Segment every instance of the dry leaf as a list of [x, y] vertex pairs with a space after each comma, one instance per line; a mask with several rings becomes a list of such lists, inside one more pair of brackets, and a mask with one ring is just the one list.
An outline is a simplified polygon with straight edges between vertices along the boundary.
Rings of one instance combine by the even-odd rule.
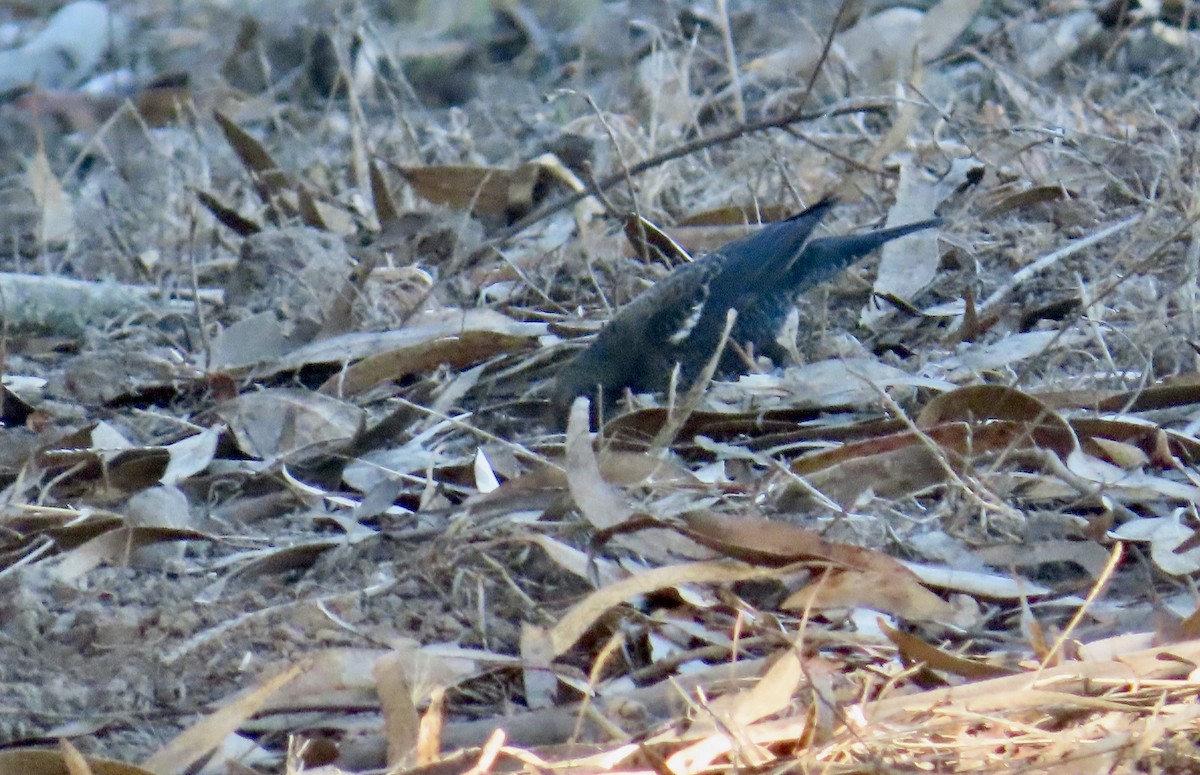
[[665, 588], [694, 583], [716, 583], [768, 578], [778, 575], [777, 569], [758, 568], [741, 563], [725, 561], [711, 561], [661, 567], [647, 570], [594, 592], [570, 609], [550, 631], [555, 656], [561, 656], [570, 648], [602, 617], [612, 608], [638, 596]]
[[455, 369], [467, 367], [501, 354], [527, 350], [536, 345], [536, 341], [527, 336], [513, 335], [492, 331], [475, 330], [419, 343], [369, 356], [329, 378], [319, 389], [323, 394], [350, 397], [366, 391], [386, 381], [400, 380], [409, 375], [431, 372], [444, 363]]
[[425, 167], [395, 167], [421, 197], [431, 202], [461, 209], [470, 209], [473, 214], [483, 217], [502, 217], [511, 221], [529, 212], [544, 198], [545, 180], [548, 174], [545, 167], [538, 163], [527, 163], [513, 169], [448, 165]]
[[285, 460], [294, 463], [328, 454], [333, 448], [349, 442], [362, 431], [366, 415], [361, 409], [341, 400], [316, 393], [287, 388], [273, 388], [244, 394], [219, 406], [216, 411], [226, 422], [243, 452], [263, 460]]
[[787, 598], [781, 607], [791, 610], [824, 609], [828, 608], [849, 609], [864, 608], [890, 614], [914, 621], [933, 621], [949, 624], [956, 623], [957, 613], [954, 607], [918, 583], [915, 576], [906, 570], [901, 573], [891, 573], [847, 569], [829, 572], [823, 577], [798, 590]]
[[[0, 775], [66, 775], [71, 771], [62, 751], [44, 748], [11, 748], [0, 752]], [[90, 756], [85, 758], [86, 765], [94, 775], [155, 775], [151, 771], [132, 764]]]
[[525, 705], [533, 709], [552, 707], [556, 701], [558, 681], [551, 663], [555, 655], [553, 642], [548, 631], [535, 625], [526, 622], [521, 625], [520, 648]]
[[307, 670], [307, 664], [298, 664], [238, 694], [234, 700], [196, 721], [143, 762], [141, 766], [157, 775], [182, 775], [187, 772], [198, 762], [216, 748], [246, 720], [259, 711], [276, 692]]
[[982, 663], [950, 654], [912, 635], [889, 627], [886, 623], [880, 622], [880, 627], [896, 646], [902, 659], [908, 664], [924, 664], [927, 668], [975, 680], [1015, 674], [1017, 671]]
[[568, 422], [566, 448], [566, 468], [567, 484], [573, 499], [583, 515], [593, 527], [599, 530], [606, 530], [630, 519], [633, 514], [632, 506], [619, 490], [605, 482], [602, 476], [593, 450], [589, 428], [590, 402], [585, 397], [576, 398], [571, 408]]
[[415, 764], [420, 721], [407, 675], [408, 666], [396, 652], [389, 652], [375, 661], [373, 670], [378, 695], [384, 719], [384, 733], [387, 744], [387, 767], [401, 769]]
[[26, 176], [28, 185], [40, 210], [41, 218], [38, 234], [39, 242], [44, 245], [59, 245], [71, 241], [75, 232], [73, 200], [65, 191], [50, 167], [49, 161], [44, 152], [40, 151], [27, 163]]

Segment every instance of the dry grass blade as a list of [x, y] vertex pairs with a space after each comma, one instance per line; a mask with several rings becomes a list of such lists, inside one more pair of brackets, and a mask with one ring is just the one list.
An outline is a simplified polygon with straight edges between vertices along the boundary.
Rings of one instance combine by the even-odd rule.
[[141, 766], [157, 775], [180, 775], [191, 770], [194, 765], [216, 748], [245, 721], [261, 709], [274, 694], [303, 673], [308, 668], [304, 663], [289, 668], [253, 687], [229, 704], [200, 719], [189, 727], [143, 762]]

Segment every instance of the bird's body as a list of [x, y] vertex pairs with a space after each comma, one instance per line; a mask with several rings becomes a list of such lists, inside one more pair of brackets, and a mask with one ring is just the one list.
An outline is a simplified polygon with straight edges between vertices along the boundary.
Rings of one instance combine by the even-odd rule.
[[[722, 336], [730, 308], [738, 312], [729, 341], [778, 359], [781, 349], [776, 339], [801, 290], [828, 279], [889, 240], [938, 225], [937, 219], [856, 235], [811, 240], [811, 233], [835, 202], [826, 198], [792, 218], [768, 225], [709, 254], [681, 266], [623, 307], [598, 334], [593, 343], [558, 373], [552, 400], [556, 406], [565, 407], [578, 395], [587, 395], [595, 401], [598, 391], [609, 406], [628, 388], [636, 393], [666, 390], [677, 363], [681, 388], [693, 382], [713, 356]], [[727, 347], [718, 365], [717, 374], [744, 372], [745, 361]]]

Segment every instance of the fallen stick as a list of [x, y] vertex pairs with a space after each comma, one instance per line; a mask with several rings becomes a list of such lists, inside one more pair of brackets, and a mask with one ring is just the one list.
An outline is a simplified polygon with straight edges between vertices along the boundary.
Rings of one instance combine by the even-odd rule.
[[[0, 273], [0, 318], [9, 332], [36, 332], [75, 337], [92, 326], [122, 319], [141, 306], [155, 313], [192, 314], [195, 308], [193, 300], [181, 298], [164, 298], [163, 291], [158, 288], [105, 281], [95, 282], [51, 276], [10, 273]], [[217, 289], [200, 289], [196, 294], [201, 302], [220, 304], [224, 302], [224, 291]], [[191, 289], [180, 289], [177, 296], [192, 296]]]

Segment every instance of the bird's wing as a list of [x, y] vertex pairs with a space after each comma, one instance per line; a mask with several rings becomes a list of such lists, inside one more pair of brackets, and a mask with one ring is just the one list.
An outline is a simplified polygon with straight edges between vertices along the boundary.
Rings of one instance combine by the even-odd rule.
[[671, 348], [683, 344], [693, 333], [703, 316], [711, 300], [712, 283], [720, 268], [717, 264], [703, 259], [678, 267], [672, 274], [662, 280], [650, 292], [636, 300], [630, 307], [637, 305], [642, 307], [636, 314], [644, 321], [644, 338], [648, 342]]
[[697, 324], [706, 330], [713, 329], [718, 333], [724, 325], [725, 311], [732, 307], [741, 310], [759, 296], [787, 283], [789, 269], [809, 244], [812, 232], [835, 202], [829, 197], [786, 220], [768, 224], [756, 232], [726, 245], [716, 253], [704, 257], [701, 261], [712, 261], [719, 264], [719, 271], [714, 271], [710, 280], [707, 309], [712, 313]]

